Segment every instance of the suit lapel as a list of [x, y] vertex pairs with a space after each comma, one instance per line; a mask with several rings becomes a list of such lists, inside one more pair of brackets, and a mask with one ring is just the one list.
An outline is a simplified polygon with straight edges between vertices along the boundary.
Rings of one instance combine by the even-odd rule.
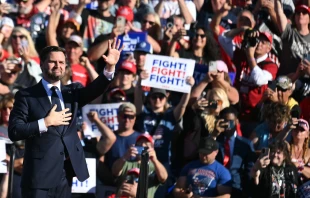
[[37, 84], [38, 88], [37, 97], [36, 97], [38, 101], [44, 110], [46, 114], [47, 115], [49, 111], [50, 111], [52, 107], [51, 108], [51, 103], [46, 92], [45, 88], [43, 86], [42, 81], [41, 81]]
[[[70, 89], [66, 86], [61, 85], [61, 91], [64, 103], [64, 107], [70, 109], [69, 112], [71, 112], [73, 116], [72, 107], [72, 93]], [[70, 124], [69, 125], [65, 125], [63, 128], [63, 129], [62, 133], [64, 134], [67, 130], [67, 128], [71, 125], [73, 117], [72, 116], [70, 121]]]
[[[36, 97], [38, 101], [42, 107], [42, 108], [45, 112], [44, 111], [45, 116], [47, 116], [52, 107], [51, 103], [49, 99], [45, 89], [42, 83], [42, 80], [37, 84], [38, 88], [37, 97]], [[61, 135], [57, 128], [58, 127], [53, 127], [58, 134]]]

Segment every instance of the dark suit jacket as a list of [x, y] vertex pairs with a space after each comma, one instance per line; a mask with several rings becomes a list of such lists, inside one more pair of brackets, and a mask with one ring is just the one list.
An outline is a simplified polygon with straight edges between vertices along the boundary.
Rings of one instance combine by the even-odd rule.
[[[250, 182], [250, 171], [254, 164], [256, 159], [256, 155], [254, 150], [253, 145], [250, 140], [244, 138], [237, 135], [235, 138], [233, 153], [233, 156], [229, 159], [232, 160], [231, 163], [229, 170], [231, 174], [232, 180], [232, 187], [237, 189], [242, 191], [242, 187], [247, 189], [247, 184], [251, 183]], [[224, 148], [225, 138], [223, 134], [222, 134], [217, 138], [217, 142], [219, 143], [219, 151], [217, 157], [216, 155], [216, 160], [221, 163], [223, 164], [224, 154]]]
[[71, 109], [72, 117], [70, 124], [64, 127], [63, 131], [58, 131], [57, 127], [48, 127], [48, 132], [40, 134], [38, 124], [38, 120], [47, 116], [51, 108], [51, 104], [41, 81], [32, 87], [19, 91], [15, 96], [15, 101], [13, 109], [10, 115], [9, 124], [9, 137], [12, 141], [25, 140], [25, 152], [21, 187], [36, 188], [51, 188], [55, 187], [59, 184], [64, 168], [65, 149], [67, 149], [71, 162], [74, 173], [80, 181], [86, 180], [89, 176], [82, 146], [78, 137], [76, 123], [77, 109], [87, 104], [96, 98], [108, 88], [110, 81], [102, 74], [85, 88], [80, 83], [75, 83], [65, 86], [61, 85], [61, 90], [64, 101], [65, 108]]

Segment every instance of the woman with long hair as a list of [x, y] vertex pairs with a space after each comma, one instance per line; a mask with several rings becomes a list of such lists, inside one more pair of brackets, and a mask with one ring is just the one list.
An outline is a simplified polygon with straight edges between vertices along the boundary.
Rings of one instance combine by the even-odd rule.
[[[300, 119], [292, 118], [291, 122], [290, 123], [286, 128], [286, 130], [284, 130], [277, 136], [277, 140], [282, 141], [288, 140], [287, 141], [288, 147], [290, 154], [292, 163], [295, 165], [298, 170], [300, 178], [303, 183], [309, 181], [310, 177], [310, 161], [309, 138], [309, 124], [306, 120], [302, 119]], [[287, 137], [291, 131], [291, 138], [287, 138]]]
[[222, 109], [231, 106], [226, 93], [224, 89], [218, 88], [214, 88], [210, 89], [206, 95], [196, 101], [193, 105], [188, 107], [185, 113], [183, 120], [183, 130], [180, 138], [185, 141], [180, 144], [182, 145], [186, 145], [186, 149], [182, 146], [183, 151], [183, 155], [181, 158], [185, 164], [195, 159], [198, 159], [198, 155], [197, 150], [200, 139], [204, 137], [207, 137], [214, 132], [216, 121]]
[[161, 39], [162, 35], [161, 28], [161, 24], [159, 16], [155, 13], [151, 12], [152, 13], [148, 13], [143, 17], [142, 26], [142, 31], [146, 31], [150, 37], [151, 36], [154, 40], [158, 41]]
[[298, 178], [298, 174], [297, 169], [291, 161], [289, 150], [286, 143], [283, 141], [276, 141], [267, 148], [265, 148], [265, 152], [262, 153], [259, 158], [256, 162], [251, 171], [251, 176], [254, 180], [253, 197], [262, 198], [286, 197], [293, 198], [297, 197]]
[[178, 51], [176, 51], [176, 46], [178, 41], [184, 36], [185, 36], [182, 30], [178, 30], [180, 31], [174, 35], [172, 42], [170, 46], [169, 55], [173, 57], [180, 58], [194, 59], [198, 64], [207, 64], [211, 61], [220, 60], [221, 56], [220, 49], [211, 32], [205, 28], [203, 27], [198, 27], [195, 29], [190, 31], [193, 31], [193, 35], [191, 35], [190, 40], [190, 45], [189, 49], [182, 49]]
[[30, 75], [35, 78], [36, 82], [40, 81], [42, 77], [41, 76], [42, 72], [39, 64], [40, 64], [39, 56], [35, 48], [35, 46], [30, 34], [29, 31], [22, 27], [15, 27], [8, 42], [8, 45], [4, 46], [4, 53], [7, 53], [6, 57], [13, 56], [14, 56], [21, 59], [22, 71], [19, 75], [19, 76], [16, 82], [17, 83], [25, 85], [27, 87], [34, 85], [29, 83], [27, 76], [28, 75]]

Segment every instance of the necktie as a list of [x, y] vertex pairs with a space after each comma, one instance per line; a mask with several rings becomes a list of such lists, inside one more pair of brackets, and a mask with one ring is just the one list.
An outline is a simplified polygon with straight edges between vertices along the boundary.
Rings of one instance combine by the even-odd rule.
[[[60, 100], [56, 92], [56, 89], [59, 89], [55, 86], [54, 85], [51, 89], [52, 93], [51, 98], [52, 107], [56, 104], [57, 106], [56, 111], [58, 112], [62, 110], [62, 109], [61, 105]], [[59, 132], [62, 132], [63, 131], [63, 127], [64, 127], [62, 124], [61, 126], [57, 126]]]
[[227, 168], [231, 167], [230, 166], [230, 149], [229, 142], [229, 138], [227, 138], [224, 145], [224, 158], [223, 165]]

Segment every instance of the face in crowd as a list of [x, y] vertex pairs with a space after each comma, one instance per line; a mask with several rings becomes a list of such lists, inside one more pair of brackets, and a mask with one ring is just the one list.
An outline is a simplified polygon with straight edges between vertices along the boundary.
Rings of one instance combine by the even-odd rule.
[[134, 112], [129, 108], [124, 108], [126, 109], [122, 112], [119, 112], [117, 118], [118, 116], [119, 128], [121, 130], [129, 130], [133, 129], [134, 123], [135, 125], [136, 116]]
[[155, 93], [151, 95], [150, 98], [150, 103], [153, 109], [160, 109], [164, 107], [167, 101], [167, 97], [164, 94], [160, 93]]
[[203, 29], [198, 29], [195, 34], [193, 39], [193, 43], [194, 47], [199, 48], [203, 48], [205, 47], [207, 42], [207, 38], [205, 33]]
[[57, 81], [63, 78], [65, 74], [66, 68], [66, 58], [63, 52], [59, 51], [54, 51], [56, 52], [50, 52], [49, 55], [46, 60], [42, 63], [41, 67], [43, 75], [44, 78], [48, 80], [55, 81]]

